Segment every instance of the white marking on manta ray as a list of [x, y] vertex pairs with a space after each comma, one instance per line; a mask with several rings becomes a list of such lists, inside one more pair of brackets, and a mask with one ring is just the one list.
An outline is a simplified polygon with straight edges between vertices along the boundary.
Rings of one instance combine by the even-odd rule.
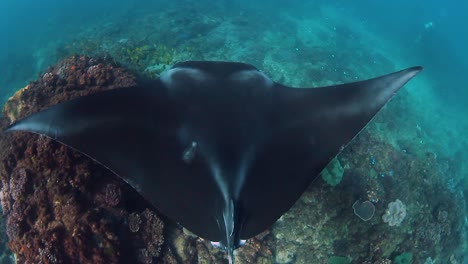
[[243, 82], [248, 83], [257, 81], [262, 81], [263, 85], [261, 86], [269, 88], [273, 86], [274, 82], [267, 76], [263, 73], [257, 70], [244, 70], [233, 73], [229, 78], [230, 80], [239, 82]]
[[237, 180], [235, 184], [234, 195], [235, 199], [239, 199], [240, 192], [244, 184], [246, 176], [246, 173], [250, 166], [251, 160], [252, 162], [254, 151], [252, 146], [251, 148], [246, 151], [240, 163], [239, 168]]
[[212, 241], [210, 242], [213, 247], [221, 249], [224, 249], [223, 245], [219, 242], [214, 242]]
[[19, 131], [23, 130], [28, 131], [45, 131], [45, 133], [51, 134], [55, 136], [50, 136], [50, 138], [55, 140], [60, 133], [60, 131], [59, 130], [47, 125], [42, 125], [39, 123], [23, 123], [21, 122], [11, 129], [11, 130], [15, 131]]
[[199, 144], [195, 141], [192, 141], [189, 147], [186, 148], [183, 153], [182, 158], [185, 163], [190, 164], [191, 162], [194, 158], [196, 154], [196, 149], [198, 145]]
[[221, 175], [221, 171], [217, 163], [213, 161], [209, 162], [211, 171], [214, 178], [223, 196], [225, 207], [224, 211], [222, 213], [223, 215], [224, 225], [226, 233], [226, 241], [229, 241], [229, 237], [233, 235], [234, 229], [234, 204], [232, 199], [230, 199], [229, 194], [228, 186], [226, 182]]
[[229, 201], [230, 200], [228, 186], [226, 182], [223, 178], [221, 173], [221, 169], [219, 168], [218, 164], [211, 159], [209, 162], [211, 171], [216, 183], [218, 186], [223, 196], [224, 201], [227, 205]]
[[[173, 68], [164, 73], [160, 76], [160, 80], [169, 87], [173, 88], [177, 88], [178, 86], [178, 81], [179, 81], [178, 77], [189, 78], [196, 84], [205, 81], [209, 76], [208, 74], [198, 69], [192, 68], [176, 67], [178, 68]], [[181, 84], [182, 83], [186, 83], [186, 80], [182, 80]]]
[[[225, 206], [222, 214], [223, 218], [226, 241], [227, 244], [212, 241], [211, 244], [216, 247], [226, 249], [232, 249], [236, 243], [235, 239], [239, 239], [235, 235], [235, 201], [239, 196], [245, 181], [247, 169], [248, 169], [254, 152], [252, 147], [250, 150], [246, 151], [239, 165], [239, 169], [236, 180], [234, 184], [234, 193], [230, 194], [228, 187], [228, 185], [223, 176], [220, 168], [217, 162], [214, 162], [214, 158], [208, 159], [213, 176], [223, 196]], [[228, 254], [229, 263], [233, 263], [232, 252]], [[222, 232], [220, 224], [217, 218], [215, 218], [219, 228]], [[245, 240], [239, 241], [239, 245], [245, 245]]]
[[231, 198], [227, 203], [227, 205], [224, 212], [223, 211], [223, 216], [225, 225], [226, 233], [226, 241], [229, 241], [229, 239], [234, 233], [234, 213], [235, 209], [234, 206], [234, 202]]

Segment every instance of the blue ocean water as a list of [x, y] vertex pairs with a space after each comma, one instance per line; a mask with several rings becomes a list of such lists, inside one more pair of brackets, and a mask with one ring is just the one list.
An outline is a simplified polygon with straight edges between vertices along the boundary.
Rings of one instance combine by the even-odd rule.
[[[369, 127], [370, 131], [401, 151], [413, 152], [415, 159], [422, 159], [420, 153], [430, 153], [435, 156], [440, 181], [427, 182], [428, 197], [441, 188], [450, 191], [453, 204], [465, 204], [464, 215], [460, 216], [437, 201], [437, 196], [426, 206], [437, 215], [456, 215], [461, 218], [451, 230], [451, 234], [460, 234], [459, 245], [443, 247], [447, 240], [439, 239], [442, 244], [433, 245], [436, 250], [425, 249], [422, 241], [419, 248], [398, 247], [406, 244], [402, 242], [382, 254], [392, 260], [406, 252], [413, 253], [415, 263], [457, 263], [468, 263], [466, 200], [468, 189], [468, 68], [468, 3], [454, 0], [448, 1], [316, 1], [297, 0], [285, 1], [209, 1], [203, 0], [111, 1], [52, 1], [1, 0], [0, 9], [0, 105], [4, 104], [15, 92], [43, 74], [48, 67], [74, 53], [94, 56], [108, 54], [125, 66], [141, 72], [153, 72], [157, 76], [164, 67], [178, 61], [191, 59], [240, 61], [253, 64], [277, 81], [293, 86], [320, 86], [365, 79], [415, 65], [421, 65], [426, 69], [414, 80], [408, 84]], [[292, 239], [282, 241], [277, 234], [276, 239], [281, 242], [273, 253], [277, 263], [301, 263], [304, 249], [290, 246]], [[424, 205], [394, 193], [380, 208], [377, 224], [383, 225], [381, 218], [388, 203], [398, 198], [407, 205], [409, 219]], [[330, 264], [332, 257], [348, 257], [336, 250], [314, 247], [312, 242], [307, 248], [316, 252], [317, 258], [310, 256], [310, 261], [328, 259]], [[418, 232], [419, 238], [430, 235], [416, 228], [417, 224], [404, 227], [404, 239], [411, 240]], [[152, 45], [169, 51], [166, 59], [148, 59]], [[362, 258], [372, 258], [372, 251], [359, 253]], [[391, 167], [387, 172], [376, 171], [377, 174], [394, 175]], [[334, 237], [329, 239], [340, 241], [345, 238]], [[395, 129], [388, 128], [389, 119]], [[346, 251], [349, 256], [358, 253]], [[420, 254], [426, 250], [433, 254]], [[367, 239], [383, 239], [372, 236]], [[287, 254], [295, 256], [289, 260]], [[311, 240], [319, 238], [305, 237]]]

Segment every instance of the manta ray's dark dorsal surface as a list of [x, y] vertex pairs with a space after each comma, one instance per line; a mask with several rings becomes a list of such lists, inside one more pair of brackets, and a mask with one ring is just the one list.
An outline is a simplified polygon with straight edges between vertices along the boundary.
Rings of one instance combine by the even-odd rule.
[[12, 125], [7, 131], [28, 131], [45, 135], [81, 152], [102, 164], [126, 181], [163, 213], [203, 238], [221, 242], [227, 249], [231, 259], [233, 249], [239, 246], [240, 240], [250, 238], [265, 230], [293, 205], [309, 184], [327, 164], [374, 116], [399, 89], [423, 68], [415, 67], [370, 80], [328, 87], [311, 89], [292, 88], [274, 82], [251, 65], [239, 63], [191, 61], [177, 64], [152, 84], [136, 88], [126, 88], [108, 91], [66, 102], [30, 116]]

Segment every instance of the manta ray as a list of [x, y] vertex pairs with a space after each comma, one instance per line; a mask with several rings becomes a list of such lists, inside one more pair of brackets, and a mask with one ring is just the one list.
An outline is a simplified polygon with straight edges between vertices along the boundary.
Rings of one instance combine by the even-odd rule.
[[263, 232], [290, 208], [322, 170], [366, 125], [403, 85], [421, 71], [423, 67], [414, 67], [369, 80], [317, 88], [293, 88], [275, 82], [252, 65], [234, 62], [189, 61], [176, 64], [156, 80], [137, 87], [110, 90], [58, 104], [14, 123], [6, 131], [28, 131], [46, 136], [80, 152], [103, 165], [125, 181], [162, 213], [197, 235], [227, 250], [229, 262], [234, 263], [234, 250], [242, 245], [242, 241]]

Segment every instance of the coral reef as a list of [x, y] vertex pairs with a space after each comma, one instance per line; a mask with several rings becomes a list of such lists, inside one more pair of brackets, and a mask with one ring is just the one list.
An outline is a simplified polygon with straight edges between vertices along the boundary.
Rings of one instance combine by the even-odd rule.
[[[388, 143], [368, 127], [358, 135], [337, 158], [345, 169], [341, 183], [333, 187], [323, 182], [313, 182], [295, 205], [274, 225], [272, 232], [276, 240], [276, 262], [281, 263], [325, 263], [333, 256], [342, 256], [351, 259], [351, 263], [393, 263], [389, 261], [403, 252], [415, 249], [423, 249], [413, 251], [413, 263], [423, 263], [429, 257], [437, 256], [438, 260], [449, 263], [451, 258], [457, 263], [461, 263], [462, 253], [457, 250], [464, 239], [463, 232], [454, 233], [454, 230], [463, 230], [465, 209], [464, 199], [460, 193], [452, 193], [443, 182], [442, 172], [438, 168], [438, 161], [432, 153], [426, 152], [417, 157], [416, 151], [409, 154]], [[352, 207], [356, 200], [372, 203], [375, 207], [375, 214], [384, 215], [388, 204], [393, 197], [400, 197], [406, 201], [414, 201], [406, 205], [408, 212], [419, 212], [404, 220], [398, 229], [391, 227], [379, 217], [374, 217], [368, 221], [363, 221], [354, 215]], [[436, 200], [433, 196], [434, 192], [439, 193]]]
[[412, 253], [410, 252], [405, 252], [395, 257], [394, 262], [396, 264], [408, 264], [412, 263]]
[[99, 38], [93, 39], [88, 38], [76, 43], [63, 52], [65, 54], [80, 53], [97, 56], [102, 56], [110, 58], [118, 58], [120, 64], [124, 66], [135, 75], [140, 75], [146, 77], [154, 78], [174, 64], [179, 61], [186, 60], [192, 56], [192, 49], [188, 46], [184, 46], [177, 49], [161, 43], [156, 44], [145, 41], [134, 41], [126, 39], [122, 39], [113, 43], [107, 43], [108, 40]]
[[[5, 218], [2, 216], [0, 216], [0, 263], [5, 264], [11, 264], [15, 263], [13, 254], [12, 253], [7, 246], [8, 242], [8, 237], [6, 233], [7, 229], [6, 228]], [[0, 211], [3, 215], [3, 211], [1, 207], [0, 206]]]
[[333, 256], [328, 259], [328, 264], [349, 264], [350, 262], [350, 260], [348, 258], [344, 257], [337, 256]]
[[405, 219], [406, 215], [406, 206], [398, 199], [394, 200], [396, 201], [388, 203], [388, 208], [385, 212], [385, 213], [382, 217], [383, 221], [389, 225], [390, 226], [400, 226], [401, 222]]

